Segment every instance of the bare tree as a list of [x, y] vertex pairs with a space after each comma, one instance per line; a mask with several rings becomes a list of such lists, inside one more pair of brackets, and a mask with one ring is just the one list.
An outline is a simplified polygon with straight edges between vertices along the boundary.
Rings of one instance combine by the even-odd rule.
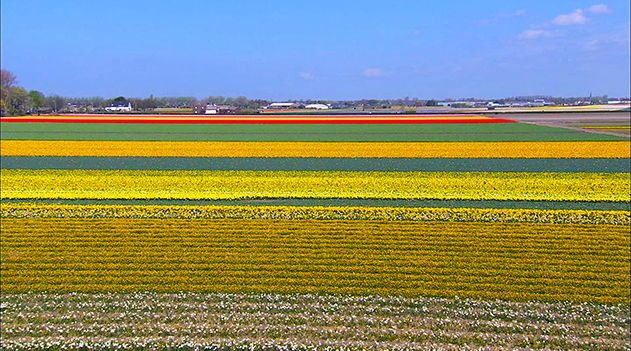
[[0, 76], [1, 92], [1, 98], [6, 104], [9, 100], [11, 89], [14, 86], [19, 83], [16, 76], [11, 72], [2, 68]]

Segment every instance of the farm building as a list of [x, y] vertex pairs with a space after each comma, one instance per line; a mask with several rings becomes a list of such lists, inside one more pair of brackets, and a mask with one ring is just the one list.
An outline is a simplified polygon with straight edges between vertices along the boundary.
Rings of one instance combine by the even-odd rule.
[[306, 109], [314, 109], [323, 110], [331, 108], [327, 105], [323, 104], [310, 104], [305, 106]]
[[214, 105], [210, 104], [204, 105], [198, 104], [193, 106], [193, 114], [227, 114], [236, 113], [240, 112], [240, 108], [234, 106], [226, 105]]
[[131, 102], [125, 101], [112, 101], [109, 107], [105, 107], [105, 110], [109, 112], [130, 112], [132, 109]]
[[273, 103], [266, 107], [266, 109], [274, 109], [278, 110], [287, 109], [292, 109], [303, 108], [304, 106], [300, 104], [296, 103]]

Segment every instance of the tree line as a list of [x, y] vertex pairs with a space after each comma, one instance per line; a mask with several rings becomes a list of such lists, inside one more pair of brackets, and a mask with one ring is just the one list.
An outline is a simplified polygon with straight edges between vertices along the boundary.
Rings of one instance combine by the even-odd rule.
[[[196, 105], [212, 104], [217, 105], [229, 105], [237, 107], [244, 111], [255, 111], [270, 104], [272, 101], [261, 99], [249, 99], [244, 96], [235, 97], [213, 96], [206, 97], [201, 100], [191, 96], [169, 97], [155, 97], [151, 95], [147, 98], [126, 98], [122, 96], [108, 99], [101, 97], [64, 97], [56, 95], [45, 96], [42, 92], [34, 90], [28, 91], [20, 86], [16, 76], [9, 70], [1, 69], [1, 115], [18, 115], [31, 113], [66, 112], [97, 112], [103, 110], [115, 101], [129, 101], [135, 111], [143, 112], [163, 108], [191, 108]], [[374, 109], [411, 108], [429, 106], [439, 106], [438, 101], [434, 99], [426, 100], [406, 97], [402, 99], [368, 99], [339, 101], [325, 100], [293, 100], [285, 101], [304, 105], [317, 103], [330, 105], [335, 108], [358, 109]], [[470, 98], [458, 100], [462, 102], [475, 102], [483, 105], [488, 101], [495, 101], [499, 103], [508, 103], [530, 101], [541, 99], [561, 105], [574, 103], [580, 101], [594, 104], [599, 103], [607, 103], [609, 96], [598, 96], [563, 98], [547, 96], [527, 96], [513, 97], [496, 100], [489, 100]], [[460, 106], [455, 100], [445, 98], [444, 102], [452, 102], [451, 107], [466, 107], [466, 105]]]
[[101, 97], [66, 97], [55, 95], [46, 96], [41, 92], [34, 90], [28, 91], [19, 85], [16, 75], [7, 70], [1, 69], [1, 109], [2, 115], [18, 115], [41, 112], [93, 112], [103, 110], [115, 101], [130, 101], [134, 110], [143, 111], [161, 108], [190, 108], [197, 104], [203, 104], [230, 105], [238, 107], [244, 110], [255, 110], [270, 103], [266, 100], [251, 100], [243, 96], [237, 97], [209, 96], [200, 100], [195, 97], [188, 96], [172, 97], [155, 97], [151, 95], [147, 98], [126, 98], [122, 96], [108, 99]]

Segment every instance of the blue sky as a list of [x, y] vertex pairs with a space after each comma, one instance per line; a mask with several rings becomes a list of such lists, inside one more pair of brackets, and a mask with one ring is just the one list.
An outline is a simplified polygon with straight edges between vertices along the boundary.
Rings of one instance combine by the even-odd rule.
[[589, 94], [628, 98], [630, 89], [629, 1], [470, 1], [429, 2], [423, 1], [325, 1], [313, 2], [285, 1], [201, 1], [181, 0], [177, 2], [143, 1], [57, 1], [1, 0], [2, 68], [14, 72], [24, 88], [38, 90], [47, 95], [116, 97], [179, 96], [244, 96], [271, 100], [302, 99], [421, 98], [497, 98], [520, 95], [585, 96]]

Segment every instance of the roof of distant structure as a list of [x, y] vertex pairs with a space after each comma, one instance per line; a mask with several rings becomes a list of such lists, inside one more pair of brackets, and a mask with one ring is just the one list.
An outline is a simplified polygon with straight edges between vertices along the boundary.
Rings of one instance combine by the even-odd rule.
[[112, 101], [110, 105], [110, 107], [127, 107], [129, 106], [129, 102], [127, 101]]

